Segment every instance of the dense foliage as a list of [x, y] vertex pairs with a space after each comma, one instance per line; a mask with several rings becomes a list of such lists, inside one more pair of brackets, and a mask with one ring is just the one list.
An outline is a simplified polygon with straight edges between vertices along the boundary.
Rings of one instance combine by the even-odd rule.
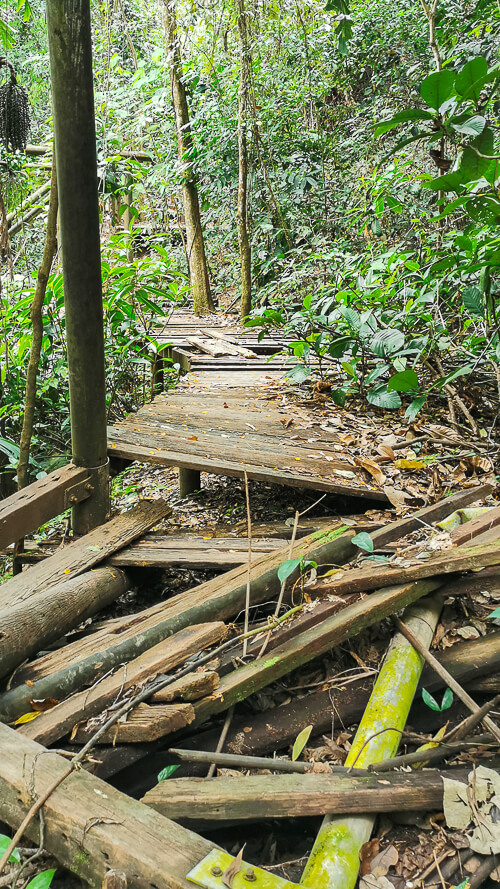
[[[500, 13], [492, 0], [422, 3], [382, 0], [303, 0], [249, 0], [247, 7], [250, 48], [249, 215], [253, 268], [253, 312], [247, 323], [289, 335], [290, 375], [299, 383], [319, 375], [332, 381], [332, 397], [342, 406], [347, 398], [362, 398], [377, 408], [404, 409], [410, 421], [439, 395], [450, 397], [469, 378], [459, 421], [474, 427], [480, 418], [471, 384], [500, 386], [500, 334], [497, 299], [499, 265], [498, 130], [500, 68], [498, 64]], [[149, 394], [149, 371], [155, 352], [155, 322], [188, 297], [181, 190], [184, 171], [178, 160], [161, 2], [108, 0], [93, 3], [96, 120], [102, 217], [103, 265], [110, 418], [129, 409]], [[235, 212], [238, 177], [238, 86], [240, 62], [236, 10], [231, 0], [178, 0], [176, 7], [194, 142], [187, 162], [196, 174], [214, 294], [223, 307], [237, 301], [240, 284]], [[29, 307], [43, 240], [44, 214], [22, 225], [2, 257], [0, 448], [11, 460], [15, 452], [30, 336]], [[8, 0], [0, 12], [0, 46], [29, 95], [32, 115], [31, 143], [51, 142], [50, 98], [47, 79], [48, 60], [42, 0]], [[68, 410], [61, 272], [56, 267], [47, 292], [35, 455], [39, 470], [68, 448]], [[11, 225], [27, 214], [26, 197], [45, 182], [49, 155], [37, 157], [1, 150], [0, 163], [2, 193]], [[494, 424], [498, 404], [483, 404], [480, 411]], [[117, 219], [131, 220], [131, 233], [117, 234]], [[151, 159], [125, 155], [145, 151]]]

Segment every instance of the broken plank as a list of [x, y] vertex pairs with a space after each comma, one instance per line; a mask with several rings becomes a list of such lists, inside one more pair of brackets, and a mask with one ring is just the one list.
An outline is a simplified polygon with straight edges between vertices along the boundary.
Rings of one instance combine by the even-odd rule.
[[485, 532], [496, 527], [500, 524], [500, 506], [488, 510], [488, 512], [459, 526], [451, 532], [451, 538], [453, 545], [458, 546], [464, 545]]
[[226, 627], [222, 622], [188, 627], [146, 651], [134, 660], [125, 665], [90, 688], [71, 696], [32, 721], [19, 727], [18, 731], [24, 736], [48, 745], [70, 733], [76, 724], [83, 720], [101, 714], [106, 708], [126, 691], [154, 678], [160, 673], [168, 672], [194, 654], [224, 638], [226, 634]]
[[371, 590], [399, 583], [408, 582], [423, 578], [483, 568], [500, 564], [500, 540], [489, 544], [446, 550], [425, 561], [420, 560], [408, 567], [384, 567], [352, 569], [346, 571], [340, 570], [336, 576], [319, 580], [307, 588], [310, 593], [329, 592], [329, 594], [340, 595]]
[[91, 492], [87, 487], [89, 480], [89, 474], [86, 468], [70, 464], [31, 484], [0, 502], [0, 550], [12, 543], [37, 530], [41, 525], [65, 511], [73, 502], [78, 502], [89, 497]]
[[[257, 357], [256, 353], [253, 351], [240, 345], [235, 344], [233, 341], [228, 339], [224, 334], [217, 330], [207, 328], [202, 332], [207, 336], [222, 341], [227, 349], [232, 354], [236, 354], [242, 357], [252, 359]], [[276, 350], [278, 351], [282, 348], [281, 344], [276, 344]]]
[[218, 689], [211, 697], [195, 703], [196, 723], [199, 724], [215, 713], [221, 712], [300, 666], [321, 655], [370, 626], [439, 588], [442, 584], [442, 578], [434, 578], [379, 590], [370, 596], [325, 619], [321, 626], [309, 629], [278, 647], [261, 659], [241, 667], [221, 679]]
[[39, 593], [33, 600], [21, 601], [0, 611], [0, 677], [6, 676], [22, 663], [46, 646], [107, 606], [130, 588], [130, 581], [120, 569], [105, 567], [60, 582]]
[[150, 697], [150, 702], [154, 704], [159, 703], [167, 703], [179, 699], [185, 701], [194, 701], [213, 693], [218, 686], [220, 681], [219, 675], [215, 672], [207, 670], [191, 673], [156, 692]]
[[[443, 773], [435, 771], [429, 773], [420, 771], [410, 775], [400, 773], [384, 775], [383, 780], [376, 774], [359, 777], [344, 777], [325, 774], [290, 774], [205, 778], [174, 778], [159, 783], [143, 797], [142, 802], [169, 818], [180, 822], [254, 821], [285, 818], [312, 817], [328, 814], [380, 813], [384, 812], [441, 810], [443, 801]], [[454, 770], [452, 776], [466, 781], [467, 770]]]
[[[127, 716], [126, 722], [119, 720], [100, 737], [98, 743], [100, 745], [128, 743], [143, 743], [155, 741], [166, 735], [184, 728], [190, 724], [195, 718], [194, 710], [191, 704], [167, 704], [151, 706], [141, 702]], [[71, 741], [77, 744], [86, 744], [95, 733], [97, 726], [89, 727], [83, 725], [79, 726]]]
[[[111, 864], [125, 874], [129, 885], [135, 889], [193, 889], [184, 875], [213, 848], [213, 844], [162, 816], [83, 770], [77, 770], [65, 779], [49, 796], [43, 807], [44, 819], [44, 846], [61, 864], [95, 889], [99, 889]], [[0, 820], [16, 830], [33, 804], [33, 795], [39, 797], [67, 773], [68, 763], [62, 757], [23, 737], [8, 727], [0, 724]], [[26, 835], [37, 844], [40, 838], [40, 821], [36, 817], [26, 828]]]
[[0, 607], [3, 609], [9, 606], [26, 600], [43, 590], [65, 579], [79, 575], [100, 562], [159, 522], [170, 510], [163, 500], [142, 501], [130, 510], [113, 518], [108, 522], [65, 547], [47, 559], [7, 581], [0, 588]]
[[200, 336], [189, 335], [185, 338], [189, 344], [197, 348], [198, 350], [211, 356], [217, 358], [231, 354], [222, 344], [214, 343], [209, 340], [205, 341]]

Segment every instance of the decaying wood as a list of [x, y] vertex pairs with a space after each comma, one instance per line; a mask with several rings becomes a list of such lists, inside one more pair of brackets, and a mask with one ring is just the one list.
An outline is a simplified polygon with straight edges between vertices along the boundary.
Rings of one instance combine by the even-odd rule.
[[408, 582], [419, 579], [487, 567], [487, 566], [500, 564], [500, 540], [488, 544], [447, 550], [425, 561], [420, 560], [408, 567], [370, 567], [343, 571], [330, 579], [321, 579], [309, 588], [311, 593], [326, 592], [337, 595], [371, 590], [398, 583]]
[[229, 354], [238, 355], [245, 358], [257, 358], [257, 354], [253, 351], [240, 345], [238, 345], [224, 336], [224, 334], [214, 329], [206, 329], [203, 334], [221, 341]]
[[177, 699], [185, 701], [194, 701], [213, 693], [218, 686], [220, 679], [218, 673], [211, 671], [202, 671], [191, 673], [153, 694], [150, 700], [151, 704], [168, 703]]
[[3, 584], [0, 593], [0, 607], [5, 608], [13, 604], [29, 599], [41, 591], [63, 580], [79, 575], [101, 561], [157, 523], [169, 512], [169, 507], [161, 500], [143, 501], [129, 511], [115, 517], [105, 524], [64, 548], [45, 561], [34, 566]]
[[0, 611], [0, 677], [5, 676], [36, 652], [108, 605], [130, 588], [130, 581], [126, 574], [117, 568], [106, 567], [97, 569], [58, 583], [41, 592], [32, 600], [22, 601]]
[[37, 530], [41, 525], [65, 511], [69, 503], [66, 498], [67, 494], [81, 499], [90, 495], [89, 491], [84, 488], [89, 476], [87, 469], [70, 464], [57, 470], [1, 501], [0, 506], [0, 549]]
[[[185, 878], [185, 874], [213, 848], [213, 844], [174, 823], [83, 770], [78, 770], [69, 776], [50, 796], [44, 806], [44, 846], [60, 863], [96, 889], [100, 888], [110, 866], [124, 873], [130, 886], [139, 889], [192, 889], [192, 885]], [[33, 795], [40, 796], [67, 771], [67, 762], [60, 756], [23, 737], [8, 727], [0, 724], [0, 820], [14, 828], [18, 826], [31, 806]], [[35, 819], [25, 831], [35, 843], [39, 842], [39, 821]]]
[[491, 509], [487, 512], [459, 526], [451, 532], [451, 538], [454, 545], [459, 546], [464, 545], [485, 532], [497, 527], [500, 523], [500, 506]]
[[[71, 696], [32, 721], [19, 727], [18, 731], [26, 737], [48, 745], [71, 732], [75, 725], [81, 721], [100, 714], [119, 697], [133, 687], [152, 679], [160, 673], [171, 670], [190, 656], [224, 638], [226, 631], [225, 625], [220, 622], [188, 627], [143, 653], [137, 658], [100, 681], [91, 688]], [[171, 713], [172, 721], [177, 718]]]
[[[98, 744], [141, 743], [154, 741], [166, 735], [184, 728], [192, 722], [195, 716], [193, 707], [190, 703], [172, 705], [167, 704], [151, 706], [142, 702], [130, 712], [124, 721], [119, 720], [99, 738]], [[93, 736], [95, 729], [91, 722], [89, 726], [80, 726], [71, 740], [78, 744], [86, 744]]]
[[127, 889], [127, 881], [126, 877], [124, 873], [111, 870], [106, 874], [102, 883], [101, 889]]
[[[115, 554], [107, 562], [115, 566], [161, 567], [184, 566], [210, 568], [225, 568], [246, 563], [247, 558], [247, 540], [240, 538], [218, 538], [211, 540], [199, 536], [182, 538], [158, 533], [151, 533]], [[259, 556], [282, 548], [284, 542], [277, 540], [252, 539], [252, 556], [254, 560]]]
[[[173, 778], [158, 784], [144, 796], [142, 801], [167, 817], [180, 821], [255, 821], [265, 819], [316, 816], [335, 813], [344, 814], [399, 811], [423, 811], [443, 808], [443, 782], [440, 772], [417, 772], [410, 775], [403, 773], [389, 774], [382, 780], [376, 775], [349, 778], [324, 774], [244, 776], [208, 779], [198, 778]], [[463, 780], [468, 772], [461, 770]], [[453, 776], [460, 780], [454, 769]]]

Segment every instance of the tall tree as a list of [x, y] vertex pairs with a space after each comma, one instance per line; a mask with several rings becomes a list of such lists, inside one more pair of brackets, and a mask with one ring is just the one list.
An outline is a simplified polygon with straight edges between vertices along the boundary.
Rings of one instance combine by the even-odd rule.
[[194, 314], [203, 314], [214, 310], [214, 305], [211, 294], [201, 219], [197, 186], [192, 164], [192, 137], [186, 92], [182, 76], [182, 65], [174, 0], [163, 0], [165, 35], [170, 61], [172, 98], [174, 110], [179, 160], [182, 168], [183, 184], [182, 188], [186, 231], [186, 245], [190, 279], [193, 294]]
[[240, 75], [238, 95], [238, 159], [239, 165], [237, 211], [236, 215], [241, 268], [241, 318], [247, 316], [251, 309], [251, 249], [248, 231], [248, 160], [247, 127], [250, 82], [249, 77], [251, 60], [249, 42], [247, 15], [245, 7], [245, 0], [237, 0], [237, 15], [240, 51]]

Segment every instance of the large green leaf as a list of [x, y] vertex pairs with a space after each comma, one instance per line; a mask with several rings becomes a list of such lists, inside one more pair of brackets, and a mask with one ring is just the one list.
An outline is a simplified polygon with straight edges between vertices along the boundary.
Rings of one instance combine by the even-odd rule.
[[416, 398], [412, 401], [408, 407], [405, 412], [405, 416], [411, 424], [423, 406], [426, 400], [427, 396], [425, 395], [421, 395]]
[[382, 122], [378, 124], [375, 130], [375, 138], [385, 133], [398, 126], [399, 124], [410, 121], [420, 121], [433, 119], [434, 116], [431, 112], [419, 109], [407, 109], [407, 110], [399, 112], [390, 119]]
[[367, 392], [367, 401], [375, 406], [387, 409], [398, 409], [401, 405], [401, 399], [397, 392], [388, 390], [386, 384], [382, 383], [374, 387]]
[[473, 197], [467, 201], [466, 209], [470, 217], [476, 221], [484, 225], [496, 225], [500, 224], [500, 202], [496, 197], [479, 195]]
[[297, 568], [301, 563], [303, 557], [299, 557], [294, 559], [286, 560], [280, 564], [277, 571], [278, 579], [282, 585], [286, 580]]
[[484, 85], [488, 71], [488, 63], [484, 57], [479, 56], [466, 63], [462, 70], [456, 75], [455, 82], [455, 90], [460, 96], [470, 98], [477, 102], [483, 83]]
[[[0, 834], [0, 856], [3, 856], [9, 846], [11, 842], [11, 838], [4, 834]], [[15, 848], [13, 852], [9, 858], [9, 862], [20, 862], [21, 858], [19, 851]]]
[[462, 190], [462, 185], [463, 177], [461, 171], [455, 171], [446, 173], [432, 180], [423, 183], [423, 187], [437, 191], [453, 191], [458, 192]]
[[463, 289], [462, 298], [464, 306], [471, 314], [484, 318], [484, 312], [483, 295], [481, 289], [477, 286], [470, 286]]
[[418, 377], [415, 371], [408, 367], [407, 369], [392, 376], [387, 385], [388, 390], [394, 390], [398, 392], [406, 392], [416, 388], [418, 385]]
[[377, 332], [371, 341], [370, 346], [373, 352], [380, 357], [383, 357], [394, 352], [398, 351], [403, 347], [405, 340], [404, 334], [400, 330], [388, 328]]
[[360, 532], [351, 539], [351, 543], [363, 550], [370, 553], [374, 552], [374, 544], [372, 538], [368, 532]]
[[462, 174], [464, 181], [475, 181], [482, 177], [490, 165], [491, 161], [491, 157], [494, 153], [494, 138], [493, 131], [488, 127], [464, 149], [459, 169]]
[[6, 50], [10, 50], [13, 46], [15, 42], [16, 33], [14, 29], [6, 22], [0, 17], [0, 47]]
[[486, 120], [484, 116], [480, 115], [467, 116], [461, 115], [461, 116], [451, 120], [450, 123], [454, 130], [464, 135], [477, 136], [484, 130], [486, 124]]
[[27, 884], [26, 889], [49, 889], [57, 869], [51, 869], [49, 870], [45, 870], [38, 874]]
[[452, 95], [454, 86], [454, 75], [452, 71], [446, 69], [430, 74], [422, 83], [420, 89], [421, 96], [428, 106], [438, 111], [446, 100]]

